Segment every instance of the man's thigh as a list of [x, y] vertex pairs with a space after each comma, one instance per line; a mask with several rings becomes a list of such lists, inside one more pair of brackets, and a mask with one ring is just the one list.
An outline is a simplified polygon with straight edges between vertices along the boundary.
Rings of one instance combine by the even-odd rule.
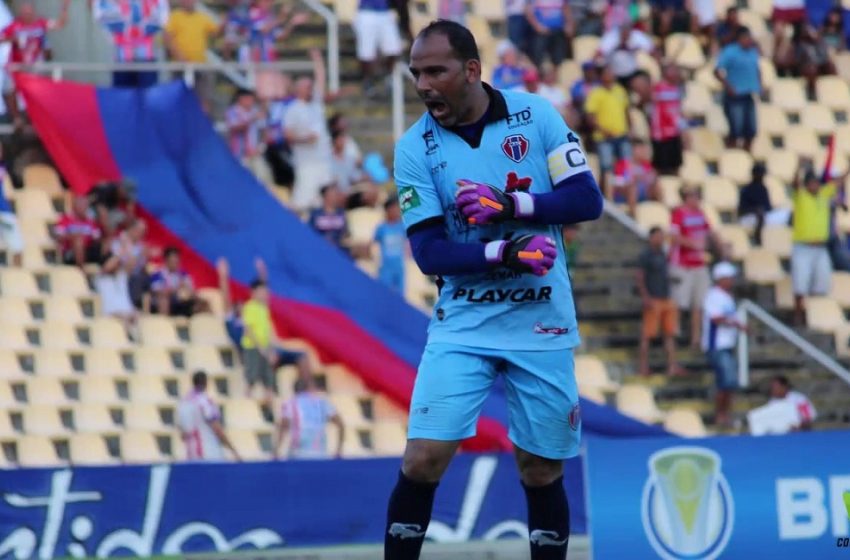
[[794, 245], [792, 250], [791, 263], [792, 286], [794, 294], [802, 296], [809, 295], [811, 290], [812, 278], [815, 266], [812, 258], [812, 254], [808, 247], [804, 245]]
[[496, 359], [489, 355], [487, 350], [445, 343], [428, 343], [425, 349], [418, 371], [413, 392], [409, 417], [408, 439], [424, 439], [444, 441], [462, 440], [474, 436], [476, 432], [476, 425], [481, 409], [494, 381]]
[[821, 296], [826, 295], [830, 292], [831, 286], [831, 279], [833, 271], [832, 262], [828, 248], [825, 246], [816, 248], [816, 256], [814, 260], [813, 275], [811, 286], [811, 294]]
[[575, 379], [573, 350], [569, 349], [546, 351], [511, 352], [503, 355], [508, 364], [505, 372], [506, 390], [509, 407], [509, 436], [515, 445], [528, 452], [549, 459], [565, 459], [578, 455], [581, 428], [578, 387]]

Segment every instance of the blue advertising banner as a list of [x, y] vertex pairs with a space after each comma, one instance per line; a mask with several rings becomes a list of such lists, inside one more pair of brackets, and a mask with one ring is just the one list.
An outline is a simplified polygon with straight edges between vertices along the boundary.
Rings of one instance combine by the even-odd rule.
[[768, 558], [772, 560], [850, 558], [850, 461], [848, 432], [823, 432], [760, 437], [721, 437], [693, 440], [665, 438], [616, 440], [589, 439], [586, 468], [591, 544], [594, 560], [629, 559], [699, 560]]
[[[190, 464], [129, 467], [0, 470], [0, 559], [47, 559], [57, 557], [96, 557], [135, 556], [353, 543], [374, 543], [383, 540], [386, 501], [398, 475], [399, 458], [368, 460], [314, 461], [216, 465]], [[512, 455], [462, 455], [455, 459], [440, 486], [428, 537], [442, 542], [527, 536], [525, 501]], [[574, 533], [586, 532], [581, 460], [568, 460], [565, 478], [570, 501]]]

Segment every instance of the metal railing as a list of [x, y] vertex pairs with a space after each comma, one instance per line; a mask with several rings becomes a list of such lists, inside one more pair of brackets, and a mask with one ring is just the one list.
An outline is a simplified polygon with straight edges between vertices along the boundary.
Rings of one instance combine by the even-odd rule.
[[340, 87], [340, 64], [339, 31], [339, 22], [335, 13], [318, 0], [300, 0], [325, 20], [327, 28], [327, 36], [328, 58], [327, 62], [328, 70], [328, 90], [332, 93], [338, 92]]
[[[815, 346], [792, 329], [774, 317], [764, 309], [750, 300], [743, 300], [739, 306], [739, 312], [742, 320], [745, 324], [750, 316], [755, 318], [789, 343], [796, 347], [814, 361], [850, 385], [850, 371], [844, 367], [832, 357]], [[738, 342], [739, 382], [742, 387], [749, 386], [749, 339], [746, 333], [740, 332]]]
[[410, 73], [405, 62], [401, 61], [397, 61], [394, 66], [391, 80], [392, 110], [392, 125], [394, 141], [398, 141], [404, 133], [407, 125], [405, 121], [406, 111], [404, 89], [404, 80], [406, 78], [412, 81], [413, 77]]

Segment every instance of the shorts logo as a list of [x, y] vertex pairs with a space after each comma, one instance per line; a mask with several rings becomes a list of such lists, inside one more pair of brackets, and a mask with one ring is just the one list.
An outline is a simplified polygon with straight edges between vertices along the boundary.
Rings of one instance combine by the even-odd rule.
[[529, 142], [522, 134], [515, 134], [505, 138], [501, 146], [504, 154], [514, 162], [519, 163], [525, 158], [529, 150]]
[[573, 431], [577, 431], [581, 421], [580, 406], [578, 403], [575, 403], [569, 413], [568, 417], [569, 425]]
[[409, 186], [399, 187], [399, 202], [402, 213], [420, 206], [421, 202], [420, 198], [414, 187]]
[[644, 486], [641, 507], [642, 522], [648, 540], [659, 557], [665, 560], [713, 560], [722, 556], [732, 534], [734, 522], [734, 506], [731, 492], [727, 481], [721, 470], [721, 459], [714, 451], [701, 447], [677, 446], [664, 449], [653, 454], [649, 459], [649, 477]]

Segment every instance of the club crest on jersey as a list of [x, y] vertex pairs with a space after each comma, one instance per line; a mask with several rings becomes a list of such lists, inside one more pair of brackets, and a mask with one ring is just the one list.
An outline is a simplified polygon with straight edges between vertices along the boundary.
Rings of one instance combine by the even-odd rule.
[[506, 137], [503, 141], [501, 146], [504, 154], [514, 162], [519, 163], [525, 158], [529, 150], [529, 141], [521, 134], [514, 134]]

